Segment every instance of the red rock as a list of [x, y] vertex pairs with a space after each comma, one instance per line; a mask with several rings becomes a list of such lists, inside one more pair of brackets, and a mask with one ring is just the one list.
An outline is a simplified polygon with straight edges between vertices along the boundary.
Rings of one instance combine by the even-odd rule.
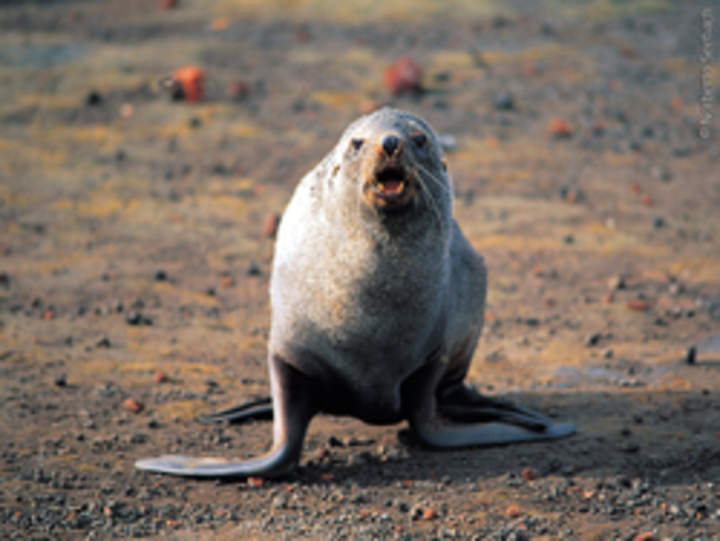
[[409, 57], [402, 57], [386, 67], [384, 73], [384, 81], [387, 88], [392, 94], [397, 95], [407, 93], [417, 93], [422, 91], [422, 85], [421, 81], [423, 72], [421, 67]]
[[153, 379], [155, 383], [163, 383], [169, 380], [167, 373], [162, 370], [157, 370], [154, 374]]
[[204, 96], [204, 90], [203, 86], [204, 80], [204, 71], [200, 68], [196, 66], [187, 66], [177, 69], [173, 74], [173, 81], [177, 82], [182, 89], [184, 100], [191, 102], [196, 102], [202, 100]]
[[221, 283], [222, 287], [229, 288], [234, 286], [236, 282], [235, 283], [235, 279], [231, 276], [223, 276], [221, 279]]
[[507, 507], [505, 511], [505, 515], [509, 518], [515, 518], [519, 517], [522, 513], [518, 505], [514, 504], [511, 504], [511, 505]]
[[645, 194], [642, 199], [643, 204], [646, 206], [653, 206], [654, 202], [654, 201], [651, 195]]
[[656, 538], [653, 534], [652, 532], [644, 532], [637, 534], [633, 539], [633, 541], [654, 541]]
[[274, 238], [277, 232], [281, 218], [279, 214], [275, 213], [266, 216], [263, 225], [263, 233], [269, 238]]
[[162, 0], [162, 8], [165, 9], [170, 9], [178, 7], [179, 3], [179, 0]]
[[557, 117], [550, 120], [547, 127], [547, 130], [550, 135], [555, 138], [568, 138], [572, 136], [573, 130], [570, 124], [566, 120], [562, 118]]
[[144, 408], [143, 403], [129, 396], [123, 403], [124, 408], [135, 413], [141, 412]]
[[249, 85], [243, 81], [238, 80], [231, 83], [228, 91], [231, 98], [236, 101], [240, 101], [244, 99], [249, 93]]
[[526, 467], [522, 470], [521, 475], [525, 481], [531, 481], [537, 478], [537, 474], [534, 469], [533, 469], [529, 467]]
[[52, 310], [46, 310], [43, 314], [43, 319], [48, 320], [50, 320], [54, 318], [54, 314]]
[[298, 28], [295, 32], [295, 40], [298, 42], [306, 42], [312, 39], [312, 35], [307, 29], [303, 28]]
[[264, 483], [264, 479], [260, 477], [255, 477], [251, 476], [247, 478], [247, 483], [249, 486], [256, 487], [262, 487]]
[[638, 298], [634, 298], [629, 301], [627, 305], [631, 310], [640, 311], [644, 311], [648, 310], [649, 306], [648, 302], [646, 300]]
[[438, 515], [434, 508], [428, 507], [423, 509], [422, 518], [427, 520], [431, 520], [437, 517]]

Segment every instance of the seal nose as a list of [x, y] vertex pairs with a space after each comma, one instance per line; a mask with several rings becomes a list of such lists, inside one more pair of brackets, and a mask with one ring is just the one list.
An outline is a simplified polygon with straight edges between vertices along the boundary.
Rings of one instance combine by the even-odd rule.
[[382, 146], [384, 151], [389, 157], [392, 156], [400, 145], [400, 141], [398, 137], [392, 134], [388, 134], [383, 137], [381, 141]]

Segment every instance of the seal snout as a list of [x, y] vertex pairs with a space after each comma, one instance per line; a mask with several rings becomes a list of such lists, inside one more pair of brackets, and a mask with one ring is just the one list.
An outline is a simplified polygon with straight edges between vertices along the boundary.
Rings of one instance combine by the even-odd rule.
[[385, 153], [388, 157], [392, 157], [401, 145], [401, 140], [397, 135], [393, 134], [387, 134], [382, 137], [381, 142], [382, 147]]

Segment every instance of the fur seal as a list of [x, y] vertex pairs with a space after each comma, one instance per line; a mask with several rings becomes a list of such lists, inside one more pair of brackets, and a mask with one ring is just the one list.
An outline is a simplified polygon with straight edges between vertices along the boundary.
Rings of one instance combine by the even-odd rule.
[[239, 420], [257, 416], [274, 417], [273, 444], [268, 453], [253, 459], [203, 458], [169, 455], [136, 461], [138, 469], [187, 476], [281, 476], [298, 467], [306, 427], [317, 412], [352, 416], [377, 425], [408, 420], [411, 431], [426, 445], [441, 448], [493, 445], [558, 438], [573, 434], [575, 426], [508, 403], [481, 395], [463, 383], [481, 332], [486, 294], [486, 267], [454, 221], [452, 188], [436, 135], [425, 121], [407, 112], [385, 107], [350, 124], [332, 151], [298, 184], [278, 229], [270, 287], [272, 315], [268, 354], [272, 398], [247, 403], [206, 416], [204, 421]]

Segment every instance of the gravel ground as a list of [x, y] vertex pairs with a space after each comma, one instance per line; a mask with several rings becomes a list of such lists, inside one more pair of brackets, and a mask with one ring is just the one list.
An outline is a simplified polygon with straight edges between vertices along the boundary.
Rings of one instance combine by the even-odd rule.
[[[0, 473], [0, 536], [7, 539], [146, 538], [171, 539], [528, 539], [719, 540], [720, 530], [720, 179], [718, 172], [718, 63], [719, 52], [718, 9], [707, 3], [585, 1], [543, 4], [409, 1], [343, 3], [119, 0], [89, 1], [4, 2], [0, 7]], [[422, 114], [443, 136], [455, 183], [457, 219], [490, 268], [487, 324], [469, 378], [480, 389], [578, 423], [579, 433], [566, 441], [438, 453], [418, 446], [400, 427], [372, 427], [351, 419], [320, 416], [311, 425], [299, 472], [283, 480], [243, 479], [225, 482], [170, 478], [133, 470], [134, 459], [169, 452], [253, 456], [270, 442], [271, 424], [259, 421], [240, 426], [205, 426], [194, 421], [197, 414], [269, 392], [264, 358], [269, 318], [267, 289], [274, 226], [298, 179], [324, 155], [350, 120], [385, 103]], [[196, 66], [204, 72], [204, 97], [193, 103], [192, 87], [166, 89], [159, 82], [183, 66]], [[401, 85], [386, 68], [403, 57], [419, 72]]]

